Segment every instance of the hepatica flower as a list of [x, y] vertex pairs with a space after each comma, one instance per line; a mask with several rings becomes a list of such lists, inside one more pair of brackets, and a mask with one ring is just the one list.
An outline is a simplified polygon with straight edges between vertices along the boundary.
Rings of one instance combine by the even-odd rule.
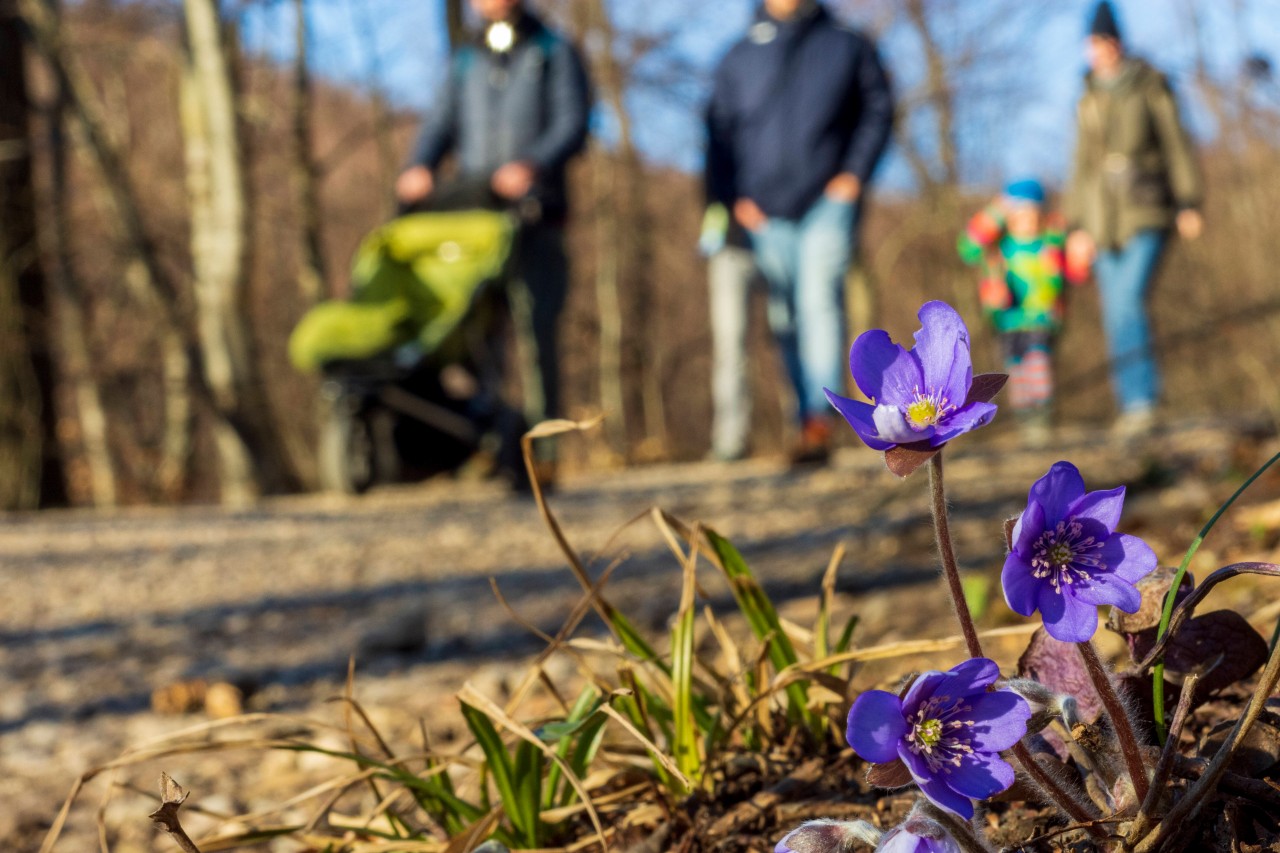
[[1076, 466], [1061, 460], [1031, 487], [1028, 504], [1013, 529], [1011, 549], [1002, 570], [1002, 585], [1007, 604], [1016, 612], [1027, 617], [1039, 610], [1049, 635], [1063, 642], [1084, 642], [1090, 640], [1098, 627], [1098, 605], [1112, 605], [1129, 614], [1138, 611], [1142, 599], [1134, 584], [1155, 569], [1158, 561], [1152, 549], [1137, 537], [1113, 532], [1120, 519], [1125, 488], [1088, 492]]
[[923, 450], [935, 450], [956, 437], [988, 423], [994, 416], [997, 407], [989, 401], [1003, 383], [994, 376], [978, 377], [984, 381], [975, 383], [972, 371], [969, 333], [959, 314], [944, 302], [930, 301], [918, 313], [922, 326], [914, 335], [915, 345], [910, 351], [893, 342], [885, 330], [866, 331], [855, 340], [850, 352], [850, 368], [857, 387], [874, 402], [870, 404], [843, 397], [825, 388], [827, 398], [844, 417], [865, 444], [875, 450], [888, 451], [900, 446]]
[[1010, 689], [987, 690], [999, 677], [998, 666], [987, 658], [972, 658], [945, 672], [930, 671], [920, 674], [902, 697], [878, 689], [860, 694], [848, 714], [847, 741], [862, 758], [875, 763], [902, 762], [924, 795], [937, 806], [969, 820], [974, 814], [972, 800], [983, 800], [1012, 786], [1015, 772], [997, 753], [1015, 745], [1026, 733], [1031, 711], [1026, 699]]

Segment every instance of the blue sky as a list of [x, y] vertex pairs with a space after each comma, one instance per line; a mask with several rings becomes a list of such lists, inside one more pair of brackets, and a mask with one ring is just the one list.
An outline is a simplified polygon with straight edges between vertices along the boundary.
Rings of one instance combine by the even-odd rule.
[[[1016, 24], [1000, 74], [974, 80], [973, 86], [1011, 88], [1013, 97], [974, 98], [961, 114], [960, 139], [967, 180], [994, 185], [1010, 175], [1035, 174], [1053, 181], [1062, 175], [1071, 148], [1073, 104], [1081, 86], [1083, 28], [1094, 0], [1063, 0], [1036, 7], [1032, 17]], [[375, 78], [398, 106], [417, 111], [429, 110], [446, 63], [442, 0], [311, 0], [313, 61], [320, 75], [365, 86]], [[662, 86], [639, 86], [627, 96], [640, 149], [651, 159], [690, 170], [700, 167], [702, 142], [699, 117], [708, 69], [746, 27], [756, 0], [715, 0], [711, 2], [613, 0], [612, 9], [618, 29], [675, 33], [667, 50], [698, 71], [678, 92]], [[1243, 27], [1236, 27], [1226, 0], [1118, 0], [1121, 22], [1133, 50], [1169, 73], [1186, 104], [1192, 126], [1199, 135], [1212, 136], [1212, 126], [1189, 92], [1194, 47], [1186, 22], [1190, 9], [1205, 19], [1210, 64], [1216, 73], [1231, 74], [1249, 50], [1274, 50], [1280, 43], [1278, 0], [1244, 2]], [[249, 6], [242, 19], [245, 43], [251, 48], [283, 59], [292, 51], [292, 14], [286, 3]], [[923, 73], [918, 47], [908, 28], [898, 24], [881, 34], [881, 49], [899, 92], [909, 92]], [[963, 23], [962, 15], [982, 16], [996, 0], [940, 0], [934, 5]], [[891, 154], [880, 177], [888, 187], [909, 189], [912, 179], [899, 154]], [[607, 142], [615, 124], [606, 109], [598, 109], [596, 130]], [[848, 0], [843, 7], [868, 8], [867, 2]]]

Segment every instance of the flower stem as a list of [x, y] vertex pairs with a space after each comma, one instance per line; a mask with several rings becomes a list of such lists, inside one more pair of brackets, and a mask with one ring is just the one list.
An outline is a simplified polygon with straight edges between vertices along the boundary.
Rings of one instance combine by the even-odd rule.
[[1085, 804], [1035, 761], [1034, 757], [1027, 746], [1020, 742], [1013, 747], [1013, 752], [1023, 770], [1042, 791], [1077, 824], [1081, 825], [1096, 838], [1105, 838], [1108, 834], [1103, 828], [1092, 822], [1097, 818]]
[[965, 597], [950, 532], [943, 476], [942, 452], [938, 452], [931, 458], [929, 467], [932, 502], [932, 513], [937, 544], [953, 607], [961, 627], [969, 653], [973, 657], [983, 657], [982, 647]]
[[952, 838], [964, 853], [994, 853], [995, 849], [990, 843], [977, 832], [971, 824], [925, 800], [922, 809], [925, 814], [943, 826]]
[[1120, 744], [1122, 753], [1138, 802], [1142, 803], [1146, 801], [1149, 791], [1147, 771], [1131, 720], [1111, 680], [1109, 673], [1097, 654], [1090, 640], [1076, 644], [1092, 682], [1104, 705]]

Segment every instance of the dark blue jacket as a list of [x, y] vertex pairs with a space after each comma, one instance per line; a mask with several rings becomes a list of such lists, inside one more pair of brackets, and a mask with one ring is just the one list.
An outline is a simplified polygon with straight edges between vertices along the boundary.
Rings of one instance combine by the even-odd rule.
[[516, 25], [517, 37], [514, 47], [503, 55], [487, 49], [482, 38], [459, 48], [452, 57], [450, 74], [435, 108], [422, 127], [412, 162], [435, 170], [447, 153], [456, 153], [462, 179], [486, 178], [505, 163], [524, 159], [536, 165], [538, 176], [533, 192], [549, 215], [563, 214], [565, 203], [565, 167], [570, 158], [585, 146], [591, 101], [586, 75], [576, 49], [527, 12]]
[[731, 205], [737, 198], [751, 198], [770, 216], [798, 220], [822, 194], [825, 183], [840, 172], [854, 173], [866, 185], [887, 144], [893, 122], [893, 102], [889, 84], [873, 43], [865, 36], [840, 24], [819, 4], [813, 10], [787, 22], [776, 22], [761, 11], [745, 37], [731, 48], [717, 70], [708, 111], [707, 191], [710, 201]]

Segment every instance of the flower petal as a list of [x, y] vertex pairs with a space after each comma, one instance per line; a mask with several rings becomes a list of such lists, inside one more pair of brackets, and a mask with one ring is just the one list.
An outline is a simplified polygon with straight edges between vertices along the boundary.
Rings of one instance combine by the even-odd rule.
[[1118, 534], [1112, 536], [1104, 545], [1102, 551], [1102, 560], [1116, 576], [1131, 583], [1135, 583], [1155, 570], [1158, 564], [1158, 559], [1151, 547], [1140, 538], [1127, 534]]
[[1035, 577], [1031, 566], [1015, 552], [1007, 555], [1001, 574], [1001, 584], [1006, 602], [1012, 611], [1023, 616], [1031, 616], [1037, 607], [1039, 590], [1047, 581]]
[[958, 312], [945, 302], [931, 301], [922, 306], [918, 315], [923, 327], [914, 334], [915, 344], [912, 352], [920, 361], [925, 386], [930, 390], [943, 392], [951, 404], [958, 405], [966, 401], [972, 380], [972, 365], [968, 330]]
[[[974, 807], [970, 800], [954, 790], [940, 779], [927, 775], [918, 775], [912, 772], [923, 795], [940, 808], [957, 815], [967, 820], [972, 819], [974, 812]], [[909, 753], [909, 749], [903, 746], [900, 752]]]
[[920, 431], [913, 430], [908, 424], [903, 410], [895, 406], [886, 404], [879, 404], [873, 409], [873, 420], [879, 436], [883, 440], [890, 441], [896, 444], [904, 444], [911, 443], [932, 437], [935, 429], [932, 425]]
[[929, 670], [919, 674], [911, 684], [902, 699], [904, 714], [912, 712], [921, 704], [933, 696], [937, 687], [945, 677], [945, 673]]
[[1121, 486], [1114, 489], [1089, 492], [1074, 501], [1068, 510], [1068, 515], [1080, 518], [1089, 518], [1102, 523], [1109, 533], [1115, 529], [1120, 520], [1126, 488]]
[[1097, 629], [1098, 617], [1096, 606], [1077, 600], [1071, 591], [1055, 592], [1050, 584], [1046, 583], [1041, 587], [1038, 598], [1038, 604], [1046, 630], [1055, 639], [1065, 642], [1083, 642], [1091, 639]]
[[962, 407], [939, 421], [935, 434], [930, 440], [931, 444], [938, 446], [963, 434], [986, 425], [993, 419], [998, 409], [994, 403], [975, 402]]
[[850, 350], [850, 369], [856, 384], [861, 391], [877, 403], [905, 405], [914, 400], [914, 390], [925, 383], [918, 360], [901, 346], [892, 342], [887, 332], [878, 329], [865, 332], [856, 339]]
[[1033, 553], [1033, 546], [1046, 529], [1045, 509], [1033, 498], [1019, 518], [1012, 535], [1014, 552], [1028, 559]]
[[1089, 604], [1114, 606], [1127, 613], [1134, 613], [1140, 608], [1142, 601], [1141, 595], [1133, 584], [1109, 572], [1095, 574], [1089, 581], [1075, 590], [1075, 597], [1081, 601]]
[[985, 693], [986, 688], [996, 681], [1000, 676], [998, 665], [992, 660], [985, 658], [970, 658], [947, 671], [934, 689], [932, 695], [958, 697]]
[[965, 755], [961, 760], [960, 765], [954, 768], [944, 778], [947, 784], [961, 795], [979, 800], [984, 800], [1009, 788], [1015, 780], [1015, 774], [1011, 766], [997, 756], [981, 752]]
[[872, 417], [873, 407], [869, 404], [844, 397], [824, 388], [828, 400], [845, 419], [864, 443], [874, 450], [882, 451], [894, 447], [893, 443], [880, 439]]
[[857, 754], [866, 760], [878, 763], [892, 761], [898, 757], [898, 745], [909, 731], [909, 726], [904, 717], [902, 703], [897, 696], [885, 691], [873, 690], [862, 693], [851, 707], [848, 717], [846, 736], [847, 741]]
[[1060, 461], [1053, 464], [1047, 473], [1032, 485], [1029, 497], [1040, 504], [1045, 511], [1045, 526], [1052, 526], [1068, 517], [1068, 508], [1085, 493], [1084, 481], [1078, 469], [1069, 462]]
[[1026, 735], [1028, 721], [1031, 715], [1030, 705], [1024, 698], [1012, 690], [1004, 689], [974, 697], [968, 701], [972, 709], [968, 716], [976, 722], [970, 729], [974, 749], [983, 752], [998, 752], [1013, 746]]

